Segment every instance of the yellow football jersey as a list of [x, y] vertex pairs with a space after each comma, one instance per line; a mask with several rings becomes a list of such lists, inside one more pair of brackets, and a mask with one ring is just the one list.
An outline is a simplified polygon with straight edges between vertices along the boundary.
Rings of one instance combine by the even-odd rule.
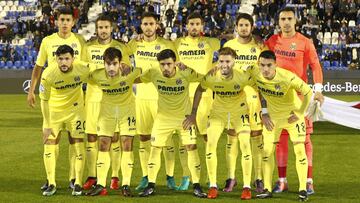
[[92, 71], [90, 75], [90, 80], [97, 84], [102, 91], [102, 98], [101, 103], [121, 106], [122, 108], [131, 105], [135, 102], [135, 98], [133, 92], [132, 86], [135, 80], [141, 73], [141, 69], [137, 68], [132, 69], [131, 73], [125, 77], [120, 74], [114, 78], [108, 77], [105, 68]]
[[[215, 38], [203, 37], [199, 37], [194, 39], [188, 36], [186, 37], [178, 38], [175, 42], [175, 46], [177, 50], [179, 56], [179, 60], [189, 67], [190, 67], [199, 73], [205, 75], [209, 70], [213, 68], [213, 61], [217, 52], [220, 48], [220, 41]], [[190, 96], [193, 97], [197, 87], [199, 83], [192, 83], [190, 86]], [[207, 97], [212, 97], [212, 91], [208, 91], [202, 96]]]
[[[157, 37], [154, 41], [150, 42], [142, 41], [131, 40], [128, 45], [130, 50], [130, 55], [133, 55], [135, 63], [133, 67], [138, 67], [142, 68], [144, 72], [151, 66], [158, 66], [157, 55], [161, 50], [168, 49], [172, 49], [176, 54], [176, 50], [174, 45], [172, 42], [161, 37]], [[157, 92], [153, 84], [137, 84], [136, 97], [142, 99], [157, 99]]]
[[52, 63], [56, 63], [56, 54], [55, 54], [58, 47], [65, 44], [68, 45], [74, 49], [74, 52], [76, 59], [81, 60], [82, 52], [82, 48], [85, 44], [85, 42], [84, 38], [80, 35], [75, 33], [71, 33], [70, 37], [64, 39], [60, 37], [59, 37], [58, 33], [54, 33], [54, 34], [48, 36], [43, 39], [41, 43], [40, 48], [36, 62], [37, 66], [43, 66], [44, 68], [46, 61], [49, 67]]
[[240, 43], [237, 38], [225, 42], [224, 47], [228, 47], [231, 48], [236, 51], [237, 57], [236, 55], [235, 62], [235, 67], [238, 68], [245, 68], [250, 65], [256, 64], [259, 56], [262, 51], [265, 50], [264, 46], [257, 45], [254, 39], [252, 39], [249, 43], [245, 44]]
[[[131, 66], [129, 55], [129, 51], [128, 47], [124, 44], [114, 40], [107, 44], [100, 44], [97, 39], [86, 43], [86, 44], [83, 49], [82, 54], [83, 54], [82, 58], [84, 61], [96, 64], [99, 64], [98, 68], [104, 68], [104, 64], [103, 55], [106, 49], [110, 47], [112, 47], [116, 48], [120, 50], [122, 54], [122, 61], [127, 64]], [[88, 102], [99, 102], [101, 101], [102, 93], [101, 89], [95, 84], [90, 81], [87, 85], [86, 98], [87, 103]]]
[[53, 64], [47, 68], [43, 72], [39, 89], [40, 89], [40, 98], [43, 100], [49, 101], [49, 107], [50, 111], [59, 112], [80, 108], [84, 106], [84, 101], [82, 88], [82, 84], [88, 80], [90, 69], [95, 67], [90, 67], [91, 65], [87, 63], [79, 61], [74, 61], [72, 70], [68, 72], [64, 73], [60, 70], [57, 64]]
[[267, 105], [268, 111], [271, 117], [280, 119], [289, 116], [291, 111], [298, 110], [302, 103], [299, 97], [297, 92], [299, 92], [305, 96], [310, 93], [311, 93], [311, 89], [306, 83], [293, 73], [282, 68], [276, 67], [276, 73], [275, 77], [271, 80], [264, 78], [261, 73], [259, 67], [255, 66], [250, 66], [249, 71], [252, 76], [253, 81], [256, 83], [257, 89], [265, 99], [267, 101]]
[[174, 116], [181, 117], [185, 118], [185, 115], [188, 115], [191, 111], [191, 104], [189, 96], [189, 84], [192, 82], [196, 82], [200, 81], [203, 75], [199, 74], [190, 68], [183, 70], [176, 69], [176, 74], [172, 78], [168, 78], [163, 76], [159, 66], [147, 70], [141, 77], [141, 81], [145, 82], [152, 82], [156, 88], [158, 92], [158, 113], [165, 115], [169, 115], [171, 119]]
[[249, 74], [244, 71], [240, 69], [233, 69], [233, 77], [228, 79], [224, 78], [218, 70], [214, 75], [208, 74], [204, 77], [200, 84], [203, 89], [207, 89], [208, 88], [214, 91], [215, 95], [215, 99], [214, 99], [212, 108], [214, 111], [225, 112], [238, 112], [240, 108], [238, 107], [245, 105], [244, 100], [244, 94], [242, 94], [243, 90], [246, 85], [252, 85], [253, 83]]

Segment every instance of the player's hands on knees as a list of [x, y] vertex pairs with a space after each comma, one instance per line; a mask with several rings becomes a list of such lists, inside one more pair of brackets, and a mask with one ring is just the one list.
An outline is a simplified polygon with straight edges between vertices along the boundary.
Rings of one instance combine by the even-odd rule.
[[320, 103], [320, 105], [321, 107], [324, 102], [324, 97], [322, 93], [320, 92], [315, 92], [314, 96], [314, 100], [321, 102]]
[[268, 131], [272, 131], [274, 127], [274, 125], [271, 119], [269, 114], [267, 112], [266, 114], [262, 114], [262, 122], [264, 126], [265, 126]]
[[44, 128], [43, 131], [43, 143], [45, 144], [51, 135], [52, 136], [55, 138], [56, 137], [52, 129], [53, 128]]
[[32, 108], [36, 107], [35, 106], [35, 100], [36, 102], [35, 97], [35, 96], [34, 92], [29, 91], [28, 94], [27, 99], [28, 105]]
[[196, 115], [194, 114], [190, 114], [192, 115], [188, 115], [184, 116], [186, 117], [184, 121], [183, 122], [183, 129], [186, 130], [190, 129], [192, 127], [190, 126], [196, 125]]
[[182, 71], [187, 69], [187, 66], [183, 63], [179, 61], [175, 63], [175, 66], [179, 68], [181, 71], [182, 69]]
[[299, 118], [293, 111], [290, 113], [290, 117], [288, 119], [288, 123], [290, 124], [295, 122], [299, 120]]
[[123, 62], [122, 61], [120, 65], [121, 75], [123, 76], [127, 76], [131, 71], [131, 67], [125, 63]]

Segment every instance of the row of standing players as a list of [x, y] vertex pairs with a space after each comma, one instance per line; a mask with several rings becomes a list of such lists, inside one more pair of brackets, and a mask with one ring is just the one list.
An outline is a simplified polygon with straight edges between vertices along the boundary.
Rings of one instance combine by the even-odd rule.
[[[60, 12], [58, 19], [59, 32], [47, 37], [43, 40], [37, 62], [33, 72], [32, 83], [28, 98], [29, 103], [32, 107], [35, 103], [34, 90], [46, 61], [50, 64], [55, 61], [55, 52], [57, 47], [62, 44], [69, 44], [75, 51], [75, 55], [83, 57], [93, 63], [103, 63], [102, 54], [107, 47], [116, 47], [120, 49], [126, 64], [126, 54], [133, 55], [136, 66], [144, 68], [157, 65], [156, 54], [165, 48], [173, 49], [181, 61], [189, 67], [193, 67], [199, 74], [204, 74], [212, 67], [214, 55], [219, 48], [219, 40], [200, 36], [203, 26], [202, 17], [197, 14], [190, 15], [187, 24], [188, 36], [177, 40], [175, 44], [156, 36], [157, 19], [146, 13], [142, 18], [141, 28], [143, 32], [142, 38], [132, 41], [127, 46], [111, 40], [112, 22], [105, 17], [100, 17], [96, 23], [96, 31], [98, 38], [85, 46], [81, 36], [70, 32], [74, 20], [70, 13]], [[282, 34], [274, 36], [267, 41], [265, 46], [251, 36], [253, 21], [245, 14], [240, 14], [235, 26], [238, 36], [224, 45], [233, 48], [236, 52], [236, 67], [256, 63], [261, 50], [268, 48], [275, 51], [277, 58], [276, 62], [278, 66], [292, 71], [306, 81], [306, 69], [309, 64], [313, 71], [315, 83], [322, 84], [321, 70], [314, 47], [309, 40], [295, 31], [295, 24], [296, 20], [292, 9], [280, 11], [279, 23], [282, 30]], [[139, 151], [143, 177], [137, 189], [145, 189], [148, 185], [148, 163], [151, 145], [150, 143], [152, 124], [155, 118], [154, 113], [157, 104], [155, 95], [157, 94], [155, 89], [149, 90], [153, 85], [137, 85], [136, 96], [137, 114], [143, 114], [135, 117], [138, 125], [137, 133], [140, 134], [140, 147]], [[96, 161], [90, 161], [92, 155], [96, 157], [97, 140], [102, 138], [96, 136], [97, 130], [90, 131], [95, 126], [89, 126], [91, 118], [87, 112], [86, 130], [88, 135], [87, 150], [89, 172], [92, 171], [83, 188], [87, 188], [96, 182]], [[262, 181], [261, 162], [262, 156], [259, 152], [262, 145], [262, 137], [261, 128], [256, 129], [256, 123], [251, 133], [252, 152], [254, 160], [256, 183], [259, 192], [263, 192], [261, 187]], [[236, 183], [235, 176], [236, 156], [238, 152], [238, 141], [230, 135], [228, 139], [227, 152], [229, 175], [224, 191], [230, 192]], [[201, 100], [199, 112], [204, 108], [203, 114], [198, 113], [197, 126], [200, 134], [206, 135], [206, 123], [203, 118], [208, 117], [211, 104], [211, 93]], [[132, 139], [128, 140], [120, 138], [123, 147], [115, 147], [120, 145], [118, 136], [113, 136], [111, 149], [112, 160], [119, 160], [120, 148], [122, 148], [123, 154], [132, 150]], [[168, 186], [174, 188], [173, 173], [173, 143], [167, 143], [164, 153], [166, 162]], [[187, 168], [184, 146], [180, 146], [180, 158], [184, 173], [183, 179], [179, 189], [188, 189], [190, 172]], [[118, 172], [120, 164], [113, 161], [112, 188], [118, 188]], [[286, 178], [281, 177], [273, 192], [286, 190]], [[309, 168], [308, 177], [311, 178], [311, 151], [307, 150]], [[322, 101], [321, 89], [317, 87], [315, 94], [315, 99]], [[70, 152], [75, 150], [76, 140], [70, 137]], [[190, 84], [190, 95], [194, 95], [197, 84]], [[283, 153], [277, 153], [278, 157], [279, 171], [286, 171], [286, 166], [280, 166], [279, 155]], [[308, 179], [308, 193], [313, 193], [311, 179]], [[311, 145], [308, 134], [306, 133], [305, 149]], [[70, 169], [70, 180], [74, 179], [76, 175], [74, 169]], [[126, 192], [130, 183], [124, 183], [123, 179], [122, 189]], [[87, 92], [86, 104], [97, 103], [91, 100]], [[282, 141], [288, 139], [283, 132], [280, 138], [280, 149]], [[209, 192], [208, 197], [216, 198], [218, 192]], [[44, 194], [50, 194], [54, 191], [47, 187], [45, 191], [51, 191]], [[81, 178], [78, 178], [77, 185], [81, 185]], [[127, 160], [131, 160], [131, 155], [127, 155]], [[48, 137], [44, 129], [44, 138]], [[101, 151], [103, 142], [99, 142]], [[106, 189], [99, 190], [104, 194]], [[287, 144], [283, 148], [287, 151]], [[217, 188], [216, 184], [210, 188]], [[74, 163], [73, 158], [69, 162]], [[251, 114], [259, 113], [255, 111]], [[49, 145], [53, 144], [49, 140]]]

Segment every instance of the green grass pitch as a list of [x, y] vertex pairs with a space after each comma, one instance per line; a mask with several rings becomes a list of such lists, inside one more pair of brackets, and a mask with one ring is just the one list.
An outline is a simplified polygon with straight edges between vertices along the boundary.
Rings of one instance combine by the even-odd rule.
[[[54, 197], [42, 197], [39, 187], [44, 183], [45, 175], [42, 157], [43, 149], [41, 131], [42, 122], [38, 97], [36, 110], [28, 108], [26, 102], [26, 95], [0, 95], [0, 145], [0, 202], [88, 202], [92, 201], [107, 202], [121, 201], [132, 202], [235, 202], [240, 201], [241, 187], [239, 185], [233, 193], [220, 193], [217, 200], [197, 199], [192, 196], [192, 190], [181, 192], [171, 191], [165, 187], [164, 163], [158, 175], [157, 193], [154, 197], [146, 198], [135, 197], [130, 199], [126, 199], [120, 195], [120, 191], [111, 191], [107, 197], [72, 197], [68, 185], [68, 149], [66, 136], [62, 137], [60, 148], [60, 155], [57, 166], [57, 179], [58, 191]], [[359, 170], [360, 166], [360, 131], [325, 122], [315, 123], [315, 131], [312, 137], [314, 149], [314, 178], [316, 194], [310, 197], [309, 202], [360, 202], [360, 195], [359, 190], [360, 178]], [[289, 150], [289, 163], [288, 170], [289, 192], [282, 194], [275, 194], [272, 200], [250, 200], [250, 202], [290, 202], [297, 201], [298, 182], [295, 170], [294, 155], [290, 143]], [[222, 137], [219, 142], [218, 153], [218, 183], [221, 188], [226, 178], [225, 151], [226, 137]], [[132, 187], [133, 191], [141, 176], [141, 172], [137, 149], [139, 140], [136, 136], [134, 143], [135, 153], [135, 164], [132, 179]], [[205, 190], [206, 174], [204, 143], [200, 138], [198, 141], [199, 151], [202, 163], [202, 185]], [[175, 172], [176, 182], [180, 183], [181, 173], [181, 167], [177, 156]], [[359, 96], [343, 96], [338, 98], [349, 101], [360, 100]], [[241, 181], [240, 159], [238, 159], [237, 178]], [[273, 177], [277, 177], [276, 169]]]

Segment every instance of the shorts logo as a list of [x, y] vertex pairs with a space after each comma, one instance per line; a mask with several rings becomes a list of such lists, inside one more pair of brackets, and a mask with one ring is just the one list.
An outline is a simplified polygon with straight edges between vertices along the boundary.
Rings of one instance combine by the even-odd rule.
[[250, 50], [251, 53], [256, 53], [256, 48], [254, 47], [253, 46]]
[[182, 84], [182, 80], [181, 79], [177, 79], [176, 82], [177, 85], [181, 85]]
[[198, 46], [200, 49], [204, 48], [204, 43], [202, 42], [201, 41], [198, 45]]
[[279, 84], [276, 84], [275, 87], [275, 88], [278, 92], [281, 88]]
[[75, 76], [74, 79], [75, 82], [79, 82], [80, 80], [80, 76]]
[[290, 48], [291, 50], [295, 50], [296, 48], [296, 43], [294, 41], [292, 44], [291, 42]]
[[154, 142], [155, 141], [155, 137], [151, 137], [151, 141]]
[[155, 48], [155, 50], [160, 50], [161, 46], [160, 45], [156, 45]]
[[240, 107], [241, 105], [241, 107], [246, 105], [244, 104], [246, 103], [241, 103]]
[[239, 84], [235, 84], [234, 87], [235, 90], [239, 90], [240, 89], [240, 85]]
[[73, 48], [77, 48], [77, 44], [76, 43], [72, 43], [71, 46]]
[[126, 82], [125, 81], [121, 81], [120, 84], [120, 86], [125, 86], [126, 84]]

